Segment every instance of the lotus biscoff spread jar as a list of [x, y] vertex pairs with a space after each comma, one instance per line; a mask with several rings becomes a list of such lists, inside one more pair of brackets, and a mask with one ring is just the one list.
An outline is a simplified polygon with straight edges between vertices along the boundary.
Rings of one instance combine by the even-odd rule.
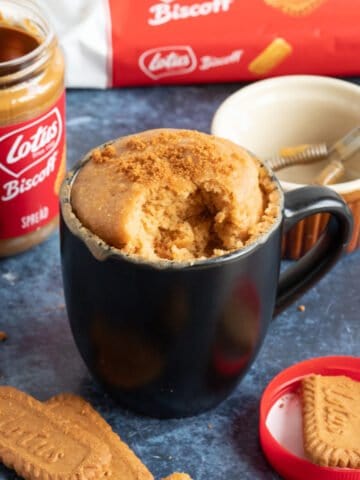
[[30, 0], [0, 0], [0, 257], [19, 253], [41, 242], [57, 227], [58, 217], [58, 191], [66, 168], [65, 149], [65, 126], [64, 107], [65, 103], [64, 80], [64, 59], [53, 31], [42, 11]]

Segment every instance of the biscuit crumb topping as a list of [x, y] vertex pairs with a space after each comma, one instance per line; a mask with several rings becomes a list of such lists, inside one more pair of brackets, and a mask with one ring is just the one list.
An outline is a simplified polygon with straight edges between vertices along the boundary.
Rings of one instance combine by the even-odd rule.
[[263, 167], [247, 152], [230, 141], [195, 131], [163, 129], [157, 129], [122, 138], [109, 145], [92, 151], [89, 159], [80, 170], [72, 188], [71, 202], [75, 213], [84, 226], [111, 245], [130, 255], [138, 255], [150, 260], [163, 259], [184, 261], [221, 255], [243, 247], [267, 230], [279, 213], [279, 192]]

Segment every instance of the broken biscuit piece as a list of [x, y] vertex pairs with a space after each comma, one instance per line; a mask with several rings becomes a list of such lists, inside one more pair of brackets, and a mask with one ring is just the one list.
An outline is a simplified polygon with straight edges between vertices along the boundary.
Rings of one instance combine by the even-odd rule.
[[19, 475], [27, 480], [96, 480], [105, 474], [111, 459], [111, 455], [108, 447], [94, 436], [75, 425], [61, 419], [40, 402], [13, 387], [4, 386], [0, 388], [0, 459], [7, 467], [15, 470]]
[[61, 394], [52, 398], [46, 402], [47, 409], [53, 412], [74, 424], [89, 432], [99, 440], [109, 447], [112, 457], [108, 473], [106, 477], [107, 480], [153, 480], [153, 476], [146, 467], [129, 447], [119, 437], [111, 428], [109, 424], [93, 409], [91, 405], [82, 398], [72, 394]]

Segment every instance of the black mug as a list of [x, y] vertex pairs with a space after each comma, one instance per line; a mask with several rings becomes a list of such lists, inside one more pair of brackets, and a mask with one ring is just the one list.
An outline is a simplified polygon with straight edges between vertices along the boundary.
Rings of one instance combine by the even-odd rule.
[[[61, 190], [61, 253], [64, 289], [68, 315], [76, 344], [91, 373], [126, 407], [146, 415], [168, 418], [194, 415], [214, 407], [228, 396], [251, 365], [260, 347], [273, 316], [293, 301], [321, 277], [337, 260], [350, 237], [352, 226], [352, 215], [345, 203], [337, 194], [328, 188], [315, 186], [303, 188], [283, 194], [276, 178], [272, 177], [281, 193], [281, 213], [269, 231], [247, 247], [226, 255], [188, 263], [148, 262], [135, 257], [130, 257], [109, 246], [82, 226], [72, 211], [70, 200], [72, 183], [82, 161], [67, 176]], [[282, 234], [307, 216], [325, 212], [330, 214], [329, 223], [318, 243], [302, 258], [280, 275], [281, 249]]]

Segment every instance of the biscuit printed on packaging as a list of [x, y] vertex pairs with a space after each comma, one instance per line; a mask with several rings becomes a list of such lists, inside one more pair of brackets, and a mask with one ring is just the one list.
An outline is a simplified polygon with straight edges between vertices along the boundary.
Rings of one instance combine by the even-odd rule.
[[279, 9], [286, 14], [293, 16], [302, 16], [310, 14], [327, 0], [264, 0], [266, 4]]
[[287, 41], [282, 38], [276, 38], [250, 63], [248, 68], [250, 72], [256, 75], [266, 75], [276, 67], [282, 63], [292, 52], [292, 47]]

